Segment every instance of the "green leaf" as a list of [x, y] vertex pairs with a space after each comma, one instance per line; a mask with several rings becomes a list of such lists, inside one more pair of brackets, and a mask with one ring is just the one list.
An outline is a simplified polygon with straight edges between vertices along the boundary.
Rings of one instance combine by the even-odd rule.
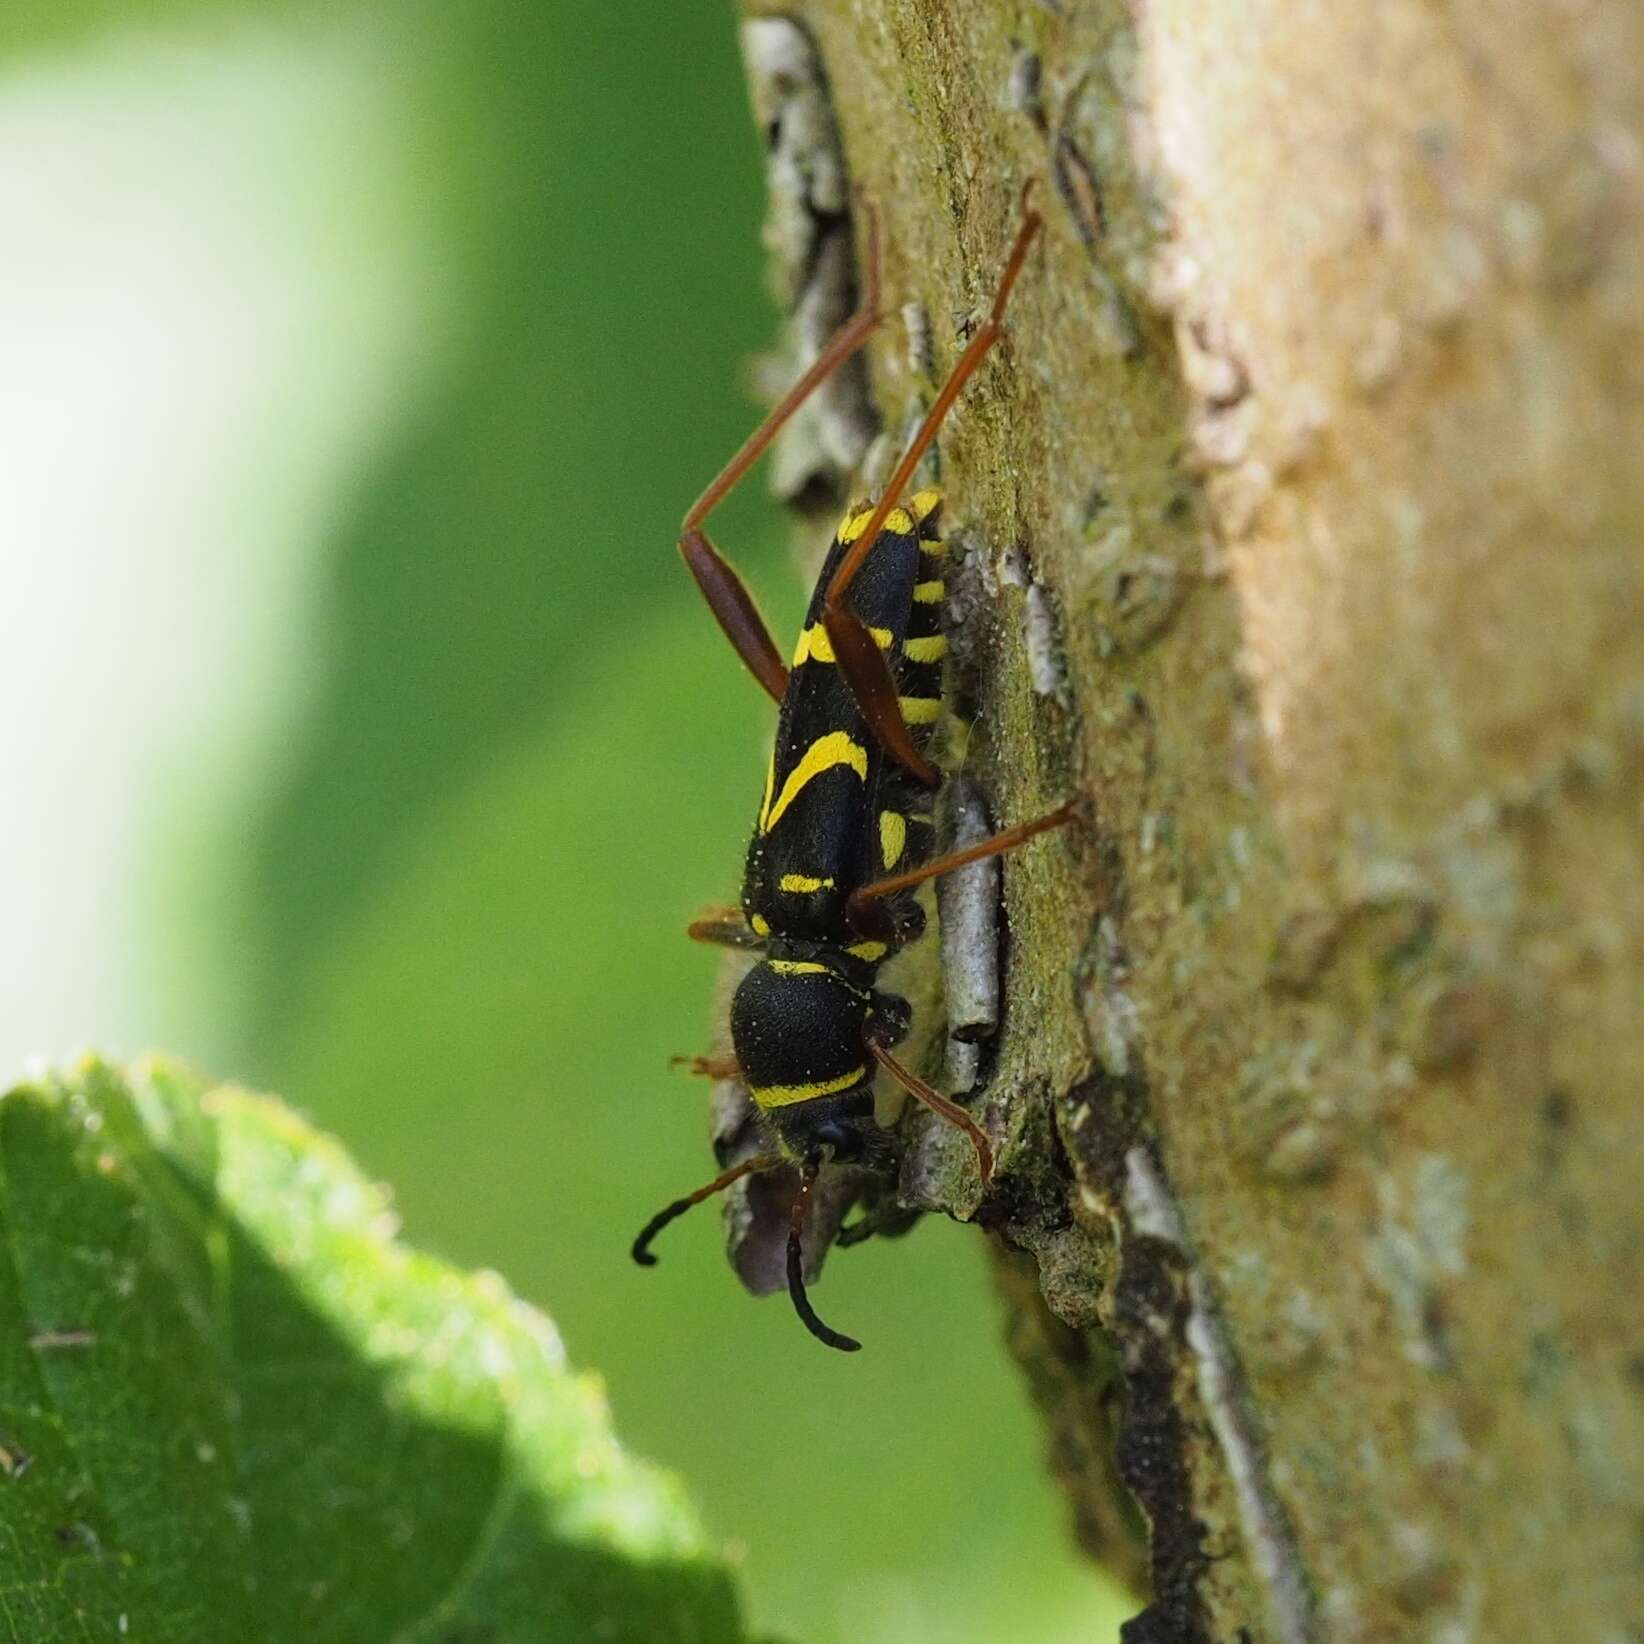
[[69, 1076], [22, 1087], [0, 1099], [0, 1640], [53, 1644], [59, 1640], [393, 1641], [397, 1644], [505, 1644], [509, 1640], [717, 1641], [743, 1638], [731, 1585], [676, 1486], [617, 1447], [597, 1382], [568, 1371], [555, 1329], [488, 1274], [466, 1274], [396, 1243], [386, 1196], [338, 1148], [274, 1100], [200, 1082], [171, 1064], [148, 1062], [127, 1073], [90, 1061]]

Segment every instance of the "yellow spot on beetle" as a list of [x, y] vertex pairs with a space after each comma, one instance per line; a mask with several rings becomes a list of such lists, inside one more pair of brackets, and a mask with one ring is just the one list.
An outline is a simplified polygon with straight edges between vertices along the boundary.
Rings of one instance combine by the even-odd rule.
[[880, 941], [863, 941], [849, 946], [846, 951], [853, 956], [868, 963], [875, 963], [884, 957], [888, 950], [888, 945]]
[[855, 542], [863, 534], [875, 510], [870, 506], [847, 517], [837, 531], [838, 540], [847, 544]]
[[786, 975], [829, 974], [828, 967], [821, 963], [813, 961], [781, 960], [770, 960], [766, 962], [770, 969], [778, 974]]
[[908, 499], [908, 506], [915, 520], [922, 524], [936, 509], [942, 501], [942, 493], [937, 489], [926, 489], [918, 492]]
[[914, 586], [912, 598], [915, 602], [925, 604], [941, 603], [945, 595], [945, 583], [941, 578], [918, 583]]
[[880, 812], [879, 823], [882, 859], [886, 868], [894, 868], [900, 860], [905, 848], [907, 828], [906, 818], [900, 813], [893, 810], [885, 810]]
[[[837, 661], [830, 637], [823, 624], [817, 623], [801, 631], [793, 657], [791, 666], [797, 668], [808, 660], [830, 664]], [[886, 628], [870, 627], [868, 630], [881, 650], [888, 650], [893, 640], [892, 631]]]
[[794, 1104], [842, 1092], [861, 1081], [866, 1073], [866, 1064], [861, 1064], [850, 1072], [835, 1079], [808, 1084], [760, 1087], [750, 1086], [750, 1094], [757, 1105], [763, 1109]]
[[[876, 510], [876, 503], [848, 517], [840, 526], [837, 533], [838, 540], [846, 544], [854, 543], [863, 535]], [[882, 532], [909, 535], [914, 532], [915, 522], [906, 509], [895, 506], [887, 515], [882, 528]]]
[[780, 891], [795, 894], [810, 894], [825, 888], [832, 888], [835, 882], [832, 877], [821, 878], [795, 873], [787, 873], [780, 878], [778, 887]]
[[833, 731], [819, 738], [809, 746], [796, 766], [788, 774], [773, 804], [768, 800], [762, 811], [760, 829], [763, 834], [772, 830], [809, 782], [830, 769], [843, 765], [853, 769], [860, 779], [866, 780], [868, 764], [867, 751], [844, 731]]
[[947, 653], [948, 643], [946, 636], [937, 635], [908, 638], [904, 643], [903, 653], [907, 660], [918, 663], [929, 663], [938, 661]]
[[768, 937], [771, 933], [771, 928], [768, 921], [763, 915], [756, 913], [750, 917], [749, 924], [756, 934], [762, 937]]
[[940, 698], [904, 697], [898, 699], [904, 721], [909, 725], [931, 724], [939, 718], [941, 710]]

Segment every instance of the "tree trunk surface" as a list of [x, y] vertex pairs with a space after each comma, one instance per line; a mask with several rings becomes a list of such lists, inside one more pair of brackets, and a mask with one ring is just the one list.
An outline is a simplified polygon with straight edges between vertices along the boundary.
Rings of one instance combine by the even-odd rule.
[[1081, 797], [1079, 824], [1009, 860], [1006, 1016], [979, 1107], [1002, 1146], [997, 1190], [979, 1207], [962, 1139], [931, 1131], [917, 1191], [992, 1230], [1007, 1313], [1085, 1544], [1146, 1587], [1127, 1640], [1644, 1642], [1644, 75], [1644, 9], [1634, 0], [1196, 0], [798, 0], [747, 7], [750, 78], [772, 152], [773, 241], [803, 354], [852, 301], [848, 184], [881, 215], [887, 320], [860, 370], [788, 441], [778, 470], [791, 496], [820, 499], [882, 419], [870, 485], [987, 307], [1031, 176], [1047, 223], [1011, 304], [1006, 335], [941, 435], [940, 470], [967, 616], [954, 644], [978, 713], [966, 764], [1003, 822]]

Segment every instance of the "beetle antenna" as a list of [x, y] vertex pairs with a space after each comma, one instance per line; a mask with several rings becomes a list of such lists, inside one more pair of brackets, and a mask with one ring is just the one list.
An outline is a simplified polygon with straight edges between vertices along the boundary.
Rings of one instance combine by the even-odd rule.
[[819, 1173], [819, 1160], [814, 1156], [806, 1160], [801, 1170], [800, 1184], [792, 1206], [786, 1252], [788, 1288], [796, 1313], [809, 1332], [827, 1346], [846, 1352], [860, 1351], [860, 1342], [831, 1328], [820, 1319], [810, 1303], [804, 1286], [801, 1232], [811, 1190]]
[[779, 1154], [760, 1154], [740, 1163], [689, 1195], [674, 1201], [651, 1218], [635, 1240], [631, 1252], [634, 1261], [643, 1267], [655, 1266], [657, 1259], [650, 1251], [649, 1246], [661, 1229], [683, 1214], [694, 1205], [722, 1191], [744, 1176], [772, 1169], [782, 1162]]

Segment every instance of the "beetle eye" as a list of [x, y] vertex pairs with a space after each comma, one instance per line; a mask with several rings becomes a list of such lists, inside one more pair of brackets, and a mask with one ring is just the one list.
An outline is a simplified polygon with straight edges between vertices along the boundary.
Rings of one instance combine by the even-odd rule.
[[850, 1161], [861, 1157], [863, 1150], [863, 1138], [855, 1127], [832, 1123], [819, 1127], [815, 1134], [817, 1141], [830, 1150], [835, 1161]]

